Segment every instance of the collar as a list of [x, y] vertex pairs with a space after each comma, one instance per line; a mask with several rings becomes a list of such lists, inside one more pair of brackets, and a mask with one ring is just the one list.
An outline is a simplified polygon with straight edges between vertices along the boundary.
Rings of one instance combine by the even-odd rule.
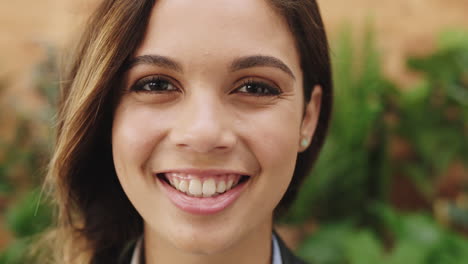
[[[281, 253], [278, 242], [278, 240], [275, 234], [272, 234], [272, 264], [283, 264], [282, 260]], [[142, 248], [142, 243], [143, 239], [141, 238], [140, 238], [137, 243], [133, 252], [133, 253], [130, 264], [142, 264], [141, 262]]]
[[130, 264], [141, 264], [142, 247], [142, 243], [143, 239], [141, 237], [137, 242], [133, 252]]
[[272, 264], [283, 264], [282, 259], [281, 252], [279, 246], [278, 240], [275, 233], [273, 233], [272, 236]]

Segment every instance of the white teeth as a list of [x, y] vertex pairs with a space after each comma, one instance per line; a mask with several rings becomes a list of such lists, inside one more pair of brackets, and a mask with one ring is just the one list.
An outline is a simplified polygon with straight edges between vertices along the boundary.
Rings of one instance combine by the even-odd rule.
[[200, 180], [196, 179], [191, 179], [189, 184], [188, 193], [194, 196], [201, 196], [202, 194], [202, 184]]
[[226, 175], [221, 175], [219, 178], [215, 177], [210, 177], [205, 179], [201, 178], [197, 178], [193, 175], [177, 173], [168, 173], [166, 176], [170, 183], [173, 187], [181, 192], [185, 193], [190, 196], [199, 197], [212, 197], [225, 192], [233, 188], [237, 185], [241, 178], [239, 175], [228, 174]]
[[214, 179], [209, 179], [205, 181], [204, 180], [202, 190], [204, 198], [205, 197], [209, 197], [216, 193], [216, 184]]
[[225, 181], [220, 181], [217, 186], [216, 191], [217, 193], [221, 193], [225, 192], [226, 188], [226, 184]]
[[232, 189], [230, 188], [233, 186], [234, 180], [230, 178], [227, 183], [226, 186], [226, 190]]
[[181, 180], [178, 187], [179, 188], [175, 187], [182, 192], [186, 193], [188, 189], [188, 185], [187, 181], [183, 180]]
[[177, 188], [178, 188], [180, 181], [177, 177], [169, 177], [169, 182], [170, 180], [171, 185]]

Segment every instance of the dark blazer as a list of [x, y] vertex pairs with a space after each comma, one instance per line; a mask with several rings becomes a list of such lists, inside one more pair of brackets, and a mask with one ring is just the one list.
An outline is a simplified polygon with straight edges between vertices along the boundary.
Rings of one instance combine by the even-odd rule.
[[291, 250], [287, 247], [278, 234], [275, 232], [276, 237], [278, 242], [278, 244], [280, 251], [283, 264], [306, 264], [306, 262], [305, 262], [294, 255]]
[[[282, 261], [283, 264], [307, 264], [307, 263], [295, 256], [292, 252], [285, 244], [277, 233], [275, 231], [275, 235], [277, 239], [279, 248], [280, 250]], [[136, 243], [132, 243], [133, 245], [129, 247], [125, 250], [123, 255], [120, 259], [119, 263], [125, 264], [129, 264], [131, 260], [131, 259], [135, 246]]]

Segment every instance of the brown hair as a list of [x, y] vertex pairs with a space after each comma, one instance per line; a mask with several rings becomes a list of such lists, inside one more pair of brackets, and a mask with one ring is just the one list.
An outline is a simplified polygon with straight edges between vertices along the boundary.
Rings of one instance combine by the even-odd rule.
[[[119, 256], [130, 242], [137, 239], [143, 232], [142, 218], [135, 210], [122, 189], [116, 175], [112, 159], [111, 144], [111, 129], [114, 105], [124, 65], [143, 38], [151, 11], [156, 0], [104, 0], [91, 16], [78, 44], [69, 60], [62, 76], [61, 95], [59, 102], [56, 146], [51, 160], [46, 182], [53, 190], [53, 195], [58, 207], [57, 227], [52, 236], [56, 244], [51, 247], [55, 255], [54, 263], [86, 264], [91, 263], [119, 263]], [[332, 84], [327, 39], [317, 4], [312, 0], [270, 0], [272, 4], [286, 19], [296, 39], [298, 49], [301, 56], [301, 64], [304, 75], [304, 85], [305, 101], [310, 100], [311, 90], [316, 83], [323, 87], [323, 94], [318, 126], [309, 149], [299, 155], [292, 182], [278, 207], [283, 212], [293, 200], [302, 181], [309, 171], [323, 143], [328, 125], [332, 102]]]

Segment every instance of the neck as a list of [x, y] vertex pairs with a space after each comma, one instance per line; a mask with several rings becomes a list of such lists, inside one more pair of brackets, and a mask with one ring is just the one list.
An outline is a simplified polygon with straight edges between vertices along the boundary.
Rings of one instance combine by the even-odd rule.
[[235, 241], [227, 247], [219, 251], [213, 252], [195, 252], [189, 251], [175, 247], [172, 243], [151, 232], [147, 232], [148, 229], [145, 229], [145, 234], [144, 247], [146, 264], [170, 264], [175, 263], [198, 264], [216, 264], [220, 263], [227, 264], [236, 264], [240, 263], [247, 264], [271, 264], [272, 246], [271, 240], [272, 234], [272, 222], [271, 220], [266, 223], [259, 226], [249, 232], [246, 232], [246, 235]]

